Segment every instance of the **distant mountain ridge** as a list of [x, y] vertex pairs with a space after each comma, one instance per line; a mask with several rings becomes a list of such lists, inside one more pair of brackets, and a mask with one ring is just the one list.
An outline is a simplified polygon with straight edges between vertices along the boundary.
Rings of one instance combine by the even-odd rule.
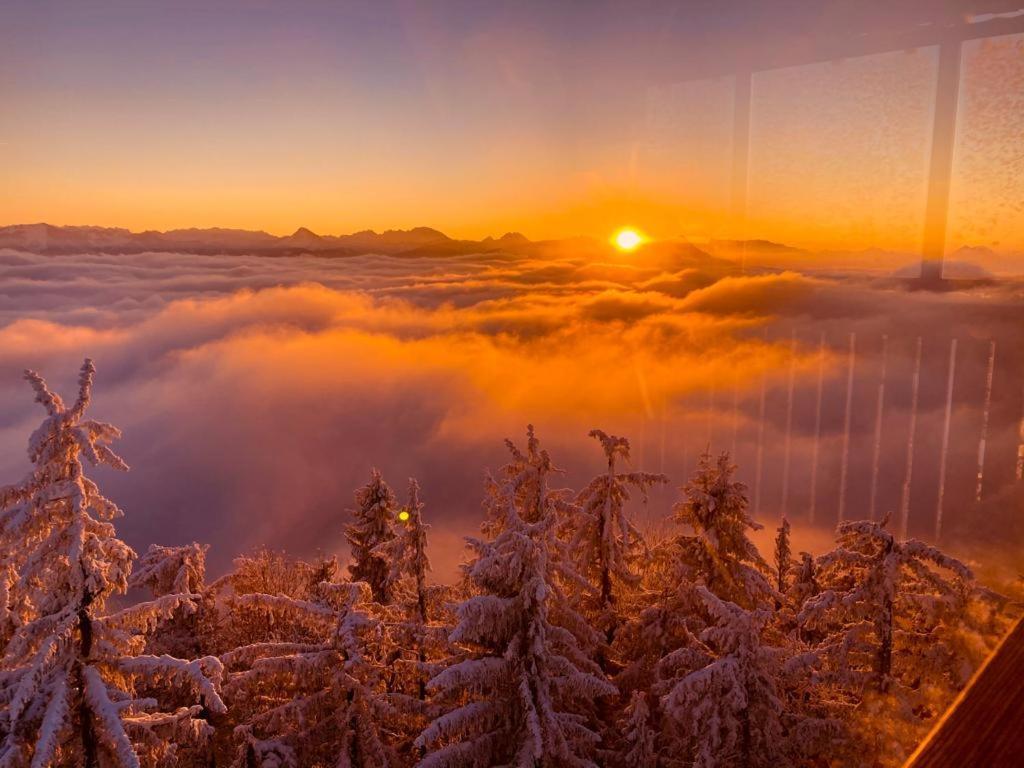
[[393, 254], [409, 253], [425, 249], [437, 249], [447, 252], [471, 252], [531, 243], [519, 233], [509, 233], [498, 239], [488, 237], [484, 241], [456, 240], [435, 229], [420, 226], [409, 230], [389, 230], [379, 233], [372, 230], [365, 230], [346, 235], [320, 235], [303, 226], [288, 236], [277, 236], [261, 231], [215, 228], [133, 232], [127, 229], [86, 226], [61, 226], [40, 223], [0, 227], [0, 247], [51, 255], [91, 252], [122, 254], [149, 252], [181, 252], [201, 254], [248, 254], [293, 255], [304, 253], [332, 255], [350, 255], [370, 253]]
[[[594, 259], [626, 259], [635, 265], [654, 266], [670, 271], [695, 266], [714, 269], [793, 270], [809, 273], [839, 274], [848, 272], [905, 277], [918, 273], [921, 256], [910, 252], [871, 248], [856, 250], [812, 250], [763, 239], [690, 241], [685, 237], [651, 242], [625, 257], [606, 241], [588, 236], [534, 241], [517, 232], [475, 240], [454, 239], [439, 230], [424, 226], [405, 230], [365, 230], [343, 235], [322, 235], [302, 226], [290, 235], [278, 236], [263, 231], [217, 228], [133, 232], [127, 229], [91, 226], [61, 226], [39, 223], [0, 227], [0, 248], [45, 255], [67, 255], [83, 253], [132, 254], [151, 252], [208, 255], [316, 256], [339, 257], [376, 254], [414, 258], [494, 254], [497, 258], [512, 257], [558, 258], [583, 256]], [[995, 275], [1020, 275], [1024, 264], [1024, 252], [1000, 253], [982, 246], [963, 246], [946, 255], [946, 277], [980, 279]]]
[[499, 258], [529, 258], [550, 259], [584, 257], [597, 261], [608, 259], [627, 260], [632, 264], [670, 271], [698, 266], [706, 269], [729, 270], [732, 264], [684, 241], [654, 241], [628, 255], [618, 253], [608, 241], [589, 237], [533, 241], [518, 232], [508, 232], [498, 238], [488, 237], [478, 241], [453, 239], [439, 230], [427, 227], [379, 232], [364, 230], [345, 235], [320, 235], [303, 226], [287, 236], [276, 236], [265, 232], [217, 228], [134, 232], [121, 228], [33, 224], [0, 227], [0, 247], [44, 255], [70, 255], [84, 253], [127, 255], [149, 252], [183, 253], [201, 255], [255, 255], [273, 257], [308, 255], [338, 257], [376, 254], [413, 258], [453, 257], [484, 254]]

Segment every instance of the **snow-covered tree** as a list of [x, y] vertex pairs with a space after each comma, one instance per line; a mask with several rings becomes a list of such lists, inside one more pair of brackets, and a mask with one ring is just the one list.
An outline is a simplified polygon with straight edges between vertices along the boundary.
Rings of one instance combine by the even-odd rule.
[[147, 652], [182, 657], [205, 655], [207, 641], [214, 621], [215, 609], [205, 592], [205, 555], [208, 547], [194, 542], [188, 545], [173, 547], [151, 545], [146, 554], [139, 558], [129, 580], [129, 588], [147, 588], [155, 599], [171, 595], [190, 595], [189, 602], [174, 612], [173, 618], [159, 622], [147, 638]]
[[887, 529], [888, 515], [882, 522], [860, 521], [840, 523], [836, 549], [818, 559], [816, 577], [822, 591], [807, 599], [798, 618], [806, 635], [818, 641], [817, 651], [822, 663], [822, 678], [835, 689], [835, 700], [844, 699], [853, 715], [858, 751], [883, 765], [899, 765], [967, 680], [991, 646], [992, 638], [986, 636], [990, 611], [986, 594], [975, 587], [972, 571], [960, 561], [927, 544], [914, 540], [901, 541]]
[[787, 590], [789, 574], [793, 566], [792, 555], [790, 543], [790, 525], [787, 519], [783, 517], [775, 538], [774, 559], [776, 586], [777, 591], [781, 594]]
[[333, 765], [348, 768], [384, 768], [395, 764], [395, 757], [386, 739], [386, 727], [393, 715], [382, 692], [379, 669], [367, 651], [381, 642], [381, 624], [369, 614], [371, 593], [365, 582], [319, 585], [320, 602], [255, 593], [239, 596], [236, 609], [265, 612], [274, 619], [267, 624], [275, 629], [269, 636], [251, 638], [252, 643], [221, 655], [230, 673], [224, 690], [238, 723], [235, 731], [238, 747], [234, 765], [243, 768], [283, 768], [287, 766]]
[[134, 569], [129, 583], [131, 587], [144, 587], [149, 589], [155, 598], [170, 594], [200, 594], [205, 588], [205, 558], [208, 546], [194, 542], [188, 545], [173, 547], [151, 545], [145, 554], [138, 561]]
[[496, 478], [488, 474], [485, 480], [485, 519], [481, 526], [483, 534], [493, 540], [504, 529], [509, 508], [506, 497], [506, 483], [511, 482], [514, 489], [516, 510], [522, 520], [531, 523], [544, 519], [549, 511], [565, 520], [578, 510], [572, 501], [573, 493], [567, 489], [554, 489], [549, 486], [550, 476], [563, 472], [553, 464], [547, 451], [541, 448], [532, 423], [527, 428], [527, 441], [525, 450], [520, 449], [511, 439], [506, 439], [505, 444], [511, 455], [511, 460], [499, 470]]
[[643, 537], [627, 516], [625, 507], [631, 496], [631, 490], [637, 490], [645, 499], [649, 489], [656, 484], [669, 481], [665, 475], [641, 472], [617, 472], [617, 460], [629, 461], [629, 443], [626, 438], [613, 436], [596, 429], [588, 434], [600, 442], [606, 459], [607, 470], [596, 477], [575, 498], [580, 511], [569, 524], [575, 528], [570, 547], [576, 559], [578, 571], [588, 576], [598, 591], [597, 626], [605, 632], [608, 640], [612, 639], [620, 619], [615, 615], [616, 583], [636, 587], [640, 578], [635, 567], [645, 552]]
[[451, 701], [455, 708], [434, 720], [417, 740], [428, 752], [420, 767], [513, 765], [540, 768], [595, 766], [591, 756], [600, 738], [591, 726], [588, 709], [595, 698], [616, 693], [594, 662], [580, 650], [581, 642], [574, 633], [587, 627], [568, 603], [558, 585], [570, 565], [556, 538], [559, 495], [546, 487], [552, 467], [544, 452], [540, 451], [530, 428], [530, 457], [517, 476], [502, 480], [498, 497], [491, 486], [487, 504], [505, 503], [505, 510], [491, 516], [490, 523], [500, 519], [500, 530], [492, 541], [469, 540], [478, 557], [468, 568], [469, 577], [479, 593], [457, 607], [458, 623], [451, 640], [473, 652], [468, 658], [443, 670], [429, 685], [442, 700]]
[[793, 596], [795, 602], [801, 606], [809, 598], [817, 595], [820, 591], [817, 575], [817, 564], [813, 556], [807, 552], [800, 552], [800, 562], [794, 569], [794, 579], [789, 589], [789, 593]]
[[896, 674], [932, 671], [935, 663], [949, 650], [939, 630], [960, 619], [975, 586], [972, 572], [964, 563], [918, 540], [899, 541], [886, 527], [888, 517], [880, 523], [872, 521], [852, 521], [839, 524], [836, 549], [818, 559], [816, 578], [828, 587], [806, 601], [799, 618], [803, 626], [830, 632], [825, 651], [836, 659], [846, 682], [853, 684], [873, 683], [878, 689], [887, 691]]
[[410, 477], [407, 504], [399, 511], [395, 537], [379, 545], [374, 551], [389, 567], [388, 579], [394, 587], [396, 606], [402, 609], [404, 614], [390, 626], [394, 644], [400, 656], [394, 662], [403, 668], [404, 677], [412, 681], [417, 698], [422, 702], [427, 699], [426, 684], [436, 671], [435, 662], [446, 655], [448, 627], [431, 621], [431, 607], [437, 605], [439, 589], [428, 586], [426, 579], [431, 566], [426, 551], [428, 526], [421, 521], [423, 505], [419, 498], [419, 483]]
[[303, 599], [309, 596], [310, 586], [318, 582], [314, 581], [313, 566], [306, 562], [289, 557], [285, 553], [263, 548], [259, 548], [251, 554], [240, 555], [234, 559], [232, 572], [210, 585], [214, 590], [219, 591], [228, 588], [235, 594], [259, 594], [282, 595]]
[[[695, 595], [688, 571], [682, 562], [678, 537], [667, 530], [653, 530], [646, 533], [647, 556], [640, 571], [642, 583], [628, 594], [629, 599], [619, 606], [623, 621], [614, 638], [609, 657], [619, 669], [608, 669], [620, 691], [621, 703], [626, 703], [634, 691], [649, 692], [655, 680], [655, 667], [665, 655], [679, 648], [698, 643], [696, 635], [703, 627], [697, 612], [701, 604]], [[658, 698], [650, 697], [647, 703], [657, 715]]]
[[[126, 591], [134, 552], [117, 537], [112, 521], [123, 513], [84, 473], [83, 461], [126, 471], [128, 466], [109, 446], [121, 434], [113, 425], [86, 419], [95, 368], [87, 359], [80, 373], [78, 397], [70, 408], [31, 370], [24, 374], [48, 414], [29, 442], [28, 452], [34, 468], [21, 483], [0, 490], [0, 552], [4, 558], [3, 571], [14, 576], [6, 587], [13, 628], [0, 665], [0, 767], [66, 765], [122, 767], [174, 762], [179, 749], [200, 746], [212, 734], [206, 718], [225, 711], [217, 687], [221, 673], [220, 661], [211, 657], [190, 661], [171, 657], [141, 655], [147, 630], [193, 602], [194, 594], [172, 594], [110, 614], [104, 611], [109, 596]], [[173, 702], [175, 709], [161, 711], [156, 697]]]
[[393, 586], [390, 566], [374, 549], [395, 537], [394, 518], [397, 502], [394, 494], [377, 469], [372, 469], [370, 481], [355, 492], [356, 507], [352, 511], [354, 522], [346, 528], [346, 537], [350, 546], [352, 562], [348, 569], [353, 581], [364, 581], [370, 585], [375, 601], [382, 604], [391, 603]]
[[784, 662], [785, 651], [762, 643], [762, 634], [770, 615], [766, 609], [750, 611], [718, 597], [704, 586], [698, 586], [696, 590], [713, 620], [699, 635], [704, 648], [686, 648], [668, 656], [661, 663], [664, 717], [671, 721], [670, 737], [678, 742], [689, 764], [696, 768], [766, 768], [784, 765], [783, 735], [784, 703], [777, 686]]
[[775, 622], [776, 627], [793, 642], [815, 644], [823, 638], [824, 634], [812, 630], [798, 621], [798, 617], [806, 601], [820, 592], [820, 587], [817, 581], [817, 565], [813, 556], [806, 552], [801, 552], [799, 561], [791, 560], [789, 572], [791, 576], [783, 593], [778, 601]]
[[423, 505], [419, 499], [419, 483], [413, 478], [409, 478], [408, 503], [398, 513], [399, 523], [393, 537], [375, 547], [373, 554], [388, 566], [388, 581], [393, 585], [397, 585], [407, 578], [411, 580], [411, 595], [416, 619], [424, 625], [428, 620], [428, 591], [426, 579], [430, 564], [426, 551], [428, 526], [423, 523], [421, 515]]
[[661, 768], [664, 764], [660, 758], [659, 733], [657, 726], [653, 721], [652, 712], [648, 704], [647, 695], [640, 691], [635, 691], [625, 711], [622, 726], [624, 747], [619, 764], [625, 768]]
[[692, 581], [704, 584], [712, 593], [748, 608], [757, 607], [775, 594], [765, 575], [770, 569], [747, 534], [748, 530], [758, 530], [763, 527], [749, 516], [745, 485], [732, 479], [736, 467], [731, 464], [728, 453], [722, 452], [714, 463], [707, 452], [700, 457], [698, 469], [683, 489], [687, 499], [676, 504], [673, 509], [676, 521], [692, 528], [693, 534], [680, 535], [677, 540], [684, 572]]

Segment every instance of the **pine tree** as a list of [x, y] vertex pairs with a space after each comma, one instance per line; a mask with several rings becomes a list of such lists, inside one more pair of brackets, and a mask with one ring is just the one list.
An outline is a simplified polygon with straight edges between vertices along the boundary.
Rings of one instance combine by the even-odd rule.
[[761, 635], [770, 616], [766, 609], [750, 611], [718, 597], [705, 587], [700, 586], [695, 589], [710, 615], [711, 623], [699, 636], [704, 648], [687, 650], [667, 657], [661, 666], [664, 714], [673, 724], [671, 735], [681, 746], [685, 756], [695, 768], [771, 768], [785, 764], [783, 745], [784, 703], [777, 687], [785, 657], [784, 650], [764, 645]]
[[134, 569], [129, 583], [130, 587], [146, 587], [156, 597], [172, 594], [201, 594], [205, 588], [205, 558], [208, 546], [194, 542], [188, 545], [173, 547], [151, 545], [145, 554], [138, 561]]
[[255, 594], [282, 595], [304, 600], [310, 596], [311, 588], [320, 582], [315, 581], [315, 566], [303, 561], [289, 557], [286, 553], [274, 551], [266, 548], [259, 548], [252, 553], [238, 556], [233, 561], [233, 570], [210, 585], [210, 588], [217, 592], [229, 591], [237, 595]]
[[511, 483], [514, 489], [516, 510], [521, 519], [529, 523], [539, 522], [550, 509], [559, 520], [559, 525], [574, 516], [578, 509], [571, 499], [574, 495], [569, 489], [553, 489], [549, 487], [549, 479], [562, 471], [553, 464], [547, 451], [541, 448], [532, 423], [527, 428], [527, 438], [526, 451], [522, 450], [510, 439], [505, 439], [505, 444], [511, 455], [511, 461], [501, 468], [496, 478], [489, 474], [485, 477], [484, 521], [480, 527], [484, 535], [494, 540], [504, 530], [509, 509], [506, 497], [506, 483]]
[[[103, 765], [125, 767], [173, 759], [179, 747], [198, 746], [212, 734], [206, 718], [225, 709], [216, 687], [221, 674], [220, 661], [211, 657], [190, 661], [174, 658], [139, 655], [145, 643], [144, 632], [194, 601], [194, 594], [172, 594], [110, 614], [103, 612], [109, 596], [126, 591], [134, 552], [117, 537], [112, 521], [123, 513], [84, 473], [83, 461], [124, 471], [128, 466], [109, 446], [121, 433], [111, 425], [83, 418], [91, 398], [94, 365], [87, 359], [80, 372], [78, 398], [70, 408], [31, 370], [25, 374], [48, 415], [30, 439], [28, 452], [34, 468], [20, 484], [0, 490], [0, 552], [4, 553], [4, 571], [14, 576], [7, 588], [13, 631], [4, 651], [0, 681], [0, 766], [6, 768], [71, 764], [94, 768]], [[174, 711], [158, 711], [156, 697], [182, 702]]]
[[[880, 523], [871, 521], [842, 522], [838, 529], [837, 548], [818, 559], [818, 578], [829, 587], [806, 601], [799, 617], [801, 626], [831, 632], [823, 651], [836, 658], [846, 682], [857, 685], [869, 682], [884, 692], [901, 671], [913, 675], [925, 671], [947, 650], [937, 630], [959, 619], [974, 588], [973, 574], [965, 564], [933, 547], [916, 540], [900, 541], [886, 529], [888, 517]], [[895, 667], [894, 660], [900, 660], [912, 668], [901, 670]]]
[[811, 597], [816, 596], [820, 591], [817, 575], [817, 564], [813, 556], [807, 552], [800, 552], [800, 563], [795, 569], [795, 577], [789, 591], [797, 604], [802, 606], [805, 601]]
[[645, 693], [635, 690], [624, 713], [623, 731], [624, 735], [624, 748], [620, 761], [622, 768], [659, 768], [664, 763], [660, 760], [659, 737]]
[[446, 626], [431, 623], [430, 606], [437, 601], [433, 596], [438, 590], [428, 587], [426, 580], [431, 565], [426, 553], [428, 526], [423, 523], [421, 514], [423, 506], [419, 499], [419, 483], [410, 477], [407, 503], [398, 514], [399, 524], [394, 538], [379, 545], [374, 551], [390, 568], [388, 578], [395, 587], [397, 602], [404, 610], [405, 615], [392, 628], [397, 646], [403, 657], [410, 651], [415, 654], [409, 677], [413, 680], [418, 701], [427, 701], [426, 684], [435, 669], [428, 661], [428, 656], [436, 659], [447, 651]]
[[274, 766], [338, 765], [347, 768], [383, 768], [397, 763], [384, 735], [393, 715], [382, 692], [379, 666], [368, 652], [383, 642], [382, 624], [370, 613], [371, 590], [363, 581], [349, 584], [319, 584], [321, 599], [316, 602], [256, 593], [239, 596], [235, 610], [264, 612], [272, 619], [264, 625], [274, 629], [265, 636], [250, 638], [252, 643], [221, 655], [231, 674], [224, 690], [239, 724], [234, 731], [239, 745], [234, 764], [240, 768], [270, 768]]
[[208, 547], [194, 542], [189, 545], [174, 547], [152, 545], [138, 561], [129, 580], [129, 588], [147, 588], [154, 598], [176, 595], [191, 595], [189, 603], [177, 610], [172, 618], [160, 622], [148, 636], [146, 649], [148, 653], [187, 657], [203, 655], [215, 614], [215, 608], [206, 594], [205, 575], [205, 555]]
[[702, 583], [715, 595], [749, 608], [756, 607], [775, 594], [765, 575], [770, 569], [747, 534], [747, 530], [758, 530], [763, 527], [751, 519], [747, 511], [748, 504], [743, 484], [732, 479], [736, 467], [730, 463], [728, 454], [723, 452], [713, 465], [709, 452], [700, 457], [698, 468], [693, 477], [683, 488], [687, 498], [673, 507], [676, 521], [692, 528], [694, 535], [680, 535], [677, 540], [685, 573], [694, 582]]
[[643, 536], [626, 515], [625, 506], [631, 497], [630, 492], [633, 488], [644, 497], [653, 485], [669, 481], [664, 475], [641, 472], [620, 473], [616, 471], [616, 460], [629, 460], [629, 443], [626, 438], [611, 436], [596, 428], [588, 434], [600, 442], [607, 462], [607, 471], [594, 478], [575, 499], [580, 512], [570, 524], [576, 526], [571, 545], [580, 572], [586, 574], [595, 582], [599, 594], [597, 626], [603, 630], [610, 643], [620, 621], [615, 612], [615, 583], [634, 587], [640, 582], [635, 567], [645, 551]]
[[352, 561], [349, 571], [353, 581], [364, 581], [370, 585], [374, 600], [383, 605], [391, 603], [393, 586], [390, 574], [390, 565], [374, 551], [380, 545], [394, 538], [394, 515], [397, 503], [393, 493], [377, 469], [372, 469], [370, 482], [355, 492], [356, 507], [352, 512], [354, 523], [346, 527], [346, 537], [350, 546]]
[[388, 581], [393, 585], [398, 585], [404, 577], [412, 580], [412, 595], [415, 618], [423, 625], [428, 622], [428, 594], [426, 576], [430, 569], [430, 563], [426, 553], [428, 526], [423, 523], [421, 515], [423, 505], [419, 499], [419, 483], [410, 477], [407, 503], [399, 513], [400, 523], [395, 536], [375, 547], [373, 555], [388, 565]]
[[590, 724], [586, 709], [593, 698], [616, 693], [597, 667], [582, 651], [574, 632], [587, 627], [562, 594], [559, 583], [571, 568], [556, 540], [560, 495], [547, 489], [547, 478], [552, 469], [549, 458], [538, 448], [532, 428], [527, 433], [532, 444], [525, 455], [513, 449], [513, 457], [528, 456], [517, 476], [490, 485], [488, 504], [492, 511], [498, 502], [506, 508], [489, 519], [492, 525], [500, 519], [499, 531], [492, 541], [469, 540], [478, 557], [468, 568], [469, 577], [479, 593], [458, 606], [458, 622], [451, 641], [474, 651], [470, 657], [449, 667], [431, 681], [430, 686], [442, 700], [454, 702], [455, 708], [434, 720], [417, 741], [429, 751], [420, 767], [513, 765], [542, 768], [595, 766], [590, 756], [600, 738]]
[[788, 583], [789, 574], [793, 566], [790, 542], [790, 525], [787, 519], [783, 517], [775, 539], [774, 560], [777, 591], [781, 594], [786, 592]]
[[880, 523], [871, 521], [844, 522], [839, 525], [836, 549], [818, 559], [816, 577], [823, 589], [805, 602], [798, 619], [806, 635], [819, 641], [816, 648], [822, 666], [820, 677], [834, 689], [833, 700], [853, 714], [851, 728], [857, 734], [855, 748], [861, 757], [889, 767], [901, 764], [980, 663], [991, 638], [987, 637], [990, 593], [976, 588], [970, 568], [934, 547], [915, 540], [900, 541], [887, 529], [888, 517]]

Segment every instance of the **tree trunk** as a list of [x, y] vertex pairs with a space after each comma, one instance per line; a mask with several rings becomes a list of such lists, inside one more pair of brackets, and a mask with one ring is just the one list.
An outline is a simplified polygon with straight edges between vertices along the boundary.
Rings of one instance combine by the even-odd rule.
[[741, 756], [741, 767], [746, 768], [751, 764], [751, 726], [750, 721], [749, 708], [745, 708], [742, 713]]
[[612, 645], [617, 627], [612, 608], [614, 601], [612, 579], [605, 546], [608, 534], [607, 528], [612, 525], [609, 513], [612, 492], [615, 482], [615, 464], [613, 456], [608, 456], [607, 474], [606, 500], [599, 519], [598, 532], [600, 543], [599, 550], [602, 554], [601, 571], [600, 579], [601, 583], [601, 608], [608, 618], [609, 623], [605, 632], [607, 645]]
[[85, 683], [83, 669], [91, 653], [92, 642], [93, 638], [91, 620], [88, 609], [92, 601], [92, 596], [86, 592], [78, 613], [78, 626], [80, 638], [79, 658], [77, 672], [77, 683], [80, 697], [79, 710], [83, 759], [83, 768], [98, 768], [98, 749], [92, 719], [92, 714], [86, 701], [85, 692]]
[[[880, 643], [878, 657], [878, 686], [880, 691], [884, 692], [888, 690], [892, 664], [894, 608], [892, 595], [886, 594], [882, 608], [882, 614], [878, 629]], [[893, 541], [890, 540], [884, 550], [880, 566], [884, 568], [886, 560], [893, 548]]]
[[891, 675], [893, 635], [893, 603], [891, 598], [886, 598], [883, 607], [883, 614], [880, 628], [880, 645], [878, 659], [879, 689], [884, 692], [888, 689], [889, 681]]

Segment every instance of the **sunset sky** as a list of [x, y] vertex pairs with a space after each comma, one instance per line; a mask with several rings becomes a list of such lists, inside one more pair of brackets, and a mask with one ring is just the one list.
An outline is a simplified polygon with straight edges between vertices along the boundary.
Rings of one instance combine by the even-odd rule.
[[[158, 229], [219, 226], [289, 234], [302, 225], [323, 234], [429, 226], [466, 239], [519, 231], [534, 239], [591, 235], [602, 240], [630, 225], [646, 244], [627, 253], [576, 242], [383, 254], [377, 251], [280, 258], [217, 247], [135, 253], [93, 246], [46, 250], [46, 236], [6, 239], [0, 255], [0, 476], [18, 477], [35, 413], [20, 372], [32, 366], [67, 391], [84, 356], [97, 360], [96, 414], [124, 428], [129, 476], [110, 479], [115, 494], [138, 513], [125, 530], [135, 544], [195, 537], [213, 541], [219, 568], [239, 552], [269, 541], [295, 551], [340, 550], [340, 513], [374, 464], [398, 487], [415, 474], [436, 516], [439, 563], [454, 567], [463, 535], [478, 523], [480, 478], [504, 459], [502, 440], [535, 423], [576, 485], [596, 466], [589, 430], [597, 426], [633, 438], [635, 463], [684, 483], [700, 448], [731, 449], [752, 487], [763, 467], [763, 512], [775, 517], [782, 500], [779, 446], [792, 437], [793, 508], [819, 503], [823, 530], [833, 525], [844, 432], [850, 432], [850, 506], [864, 507], [879, 377], [889, 371], [879, 503], [891, 509], [902, 494], [916, 339], [923, 336], [923, 369], [911, 531], [932, 530], [950, 339], [960, 339], [949, 480], [950, 524], [966, 526], [973, 493], [989, 343], [998, 342], [986, 494], [1012, 493], [1021, 410], [1020, 283], [940, 294], [910, 293], [891, 274], [919, 264], [939, 56], [934, 45], [842, 58], [843, 42], [913, 27], [938, 12], [925, 0], [864, 8], [850, 0], [750, 2], [567, 3], [7, 2], [0, 11], [0, 226], [37, 222]], [[947, 243], [995, 249], [967, 266], [1019, 275], [1024, 267], [1024, 35], [964, 45]], [[749, 162], [745, 222], [733, 210], [735, 71], [743, 63], [759, 65], [751, 78]], [[765, 264], [706, 241], [743, 235], [807, 248], [787, 262]], [[813, 406], [819, 359], [824, 390], [820, 489], [811, 491], [808, 471], [818, 450]], [[650, 520], [662, 519], [675, 489], [650, 502]], [[849, 334], [857, 333], [856, 377], [847, 385]], [[875, 272], [839, 275], [814, 269], [840, 263]], [[870, 265], [869, 247], [894, 251]], [[683, 236], [701, 245], [653, 242]]]
[[944, 749], [947, 703], [991, 698], [988, 674], [1024, 632], [1024, 0], [0, 0], [0, 765], [355, 766], [642, 764], [902, 766], [922, 736]]
[[[148, 229], [220, 226], [288, 233], [303, 225], [323, 234], [429, 225], [455, 236], [475, 238], [517, 229], [534, 238], [607, 234], [628, 223], [659, 237], [720, 237], [738, 234], [731, 222], [733, 60], [774, 50], [826, 49], [833, 38], [909, 25], [933, 12], [924, 1], [859, 15], [846, 3], [589, 3], [585, 14], [574, 3], [288, 3], [12, 2], [0, 12], [0, 163], [0, 225], [41, 221]], [[752, 88], [748, 234], [821, 249], [881, 247], [912, 251], [920, 246], [936, 63], [935, 47], [756, 72]], [[964, 82], [978, 84], [965, 95], [950, 223], [955, 243], [1021, 248], [1021, 158], [1013, 127], [1024, 117], [1024, 71], [1020, 36], [985, 43], [966, 52]], [[999, 93], [986, 92], [986, 69], [998, 71]], [[980, 206], [998, 217], [972, 216]]]

